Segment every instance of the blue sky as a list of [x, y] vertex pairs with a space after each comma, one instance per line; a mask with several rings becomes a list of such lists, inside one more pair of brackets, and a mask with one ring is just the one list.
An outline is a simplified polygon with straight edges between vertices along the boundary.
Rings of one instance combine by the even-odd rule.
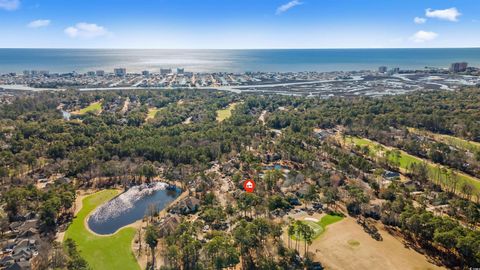
[[363, 48], [444, 47], [480, 47], [480, 2], [476, 0], [200, 0], [0, 0], [0, 47], [7, 48], [27, 47], [32, 48], [208, 48], [240, 49], [245, 48]]

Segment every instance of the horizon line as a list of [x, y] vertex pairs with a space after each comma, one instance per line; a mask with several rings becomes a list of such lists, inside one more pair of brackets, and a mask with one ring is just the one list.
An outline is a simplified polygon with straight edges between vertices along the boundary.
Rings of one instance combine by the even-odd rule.
[[466, 46], [464, 47], [343, 47], [333, 48], [335, 47], [317, 48], [310, 47], [302, 48], [287, 48], [289, 47], [281, 48], [127, 48], [117, 48], [97, 47], [99, 48], [91, 47], [0, 47], [0, 49], [35, 49], [40, 50], [44, 49], [47, 50], [51, 49], [66, 50], [78, 49], [87, 50], [356, 50], [383, 49], [387, 50], [394, 49], [480, 49], [480, 46]]

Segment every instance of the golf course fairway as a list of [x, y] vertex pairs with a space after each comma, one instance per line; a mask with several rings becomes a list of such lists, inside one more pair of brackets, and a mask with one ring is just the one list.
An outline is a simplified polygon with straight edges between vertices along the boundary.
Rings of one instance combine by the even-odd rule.
[[93, 270], [139, 270], [140, 268], [131, 249], [131, 244], [136, 233], [135, 228], [127, 227], [121, 229], [112, 235], [104, 236], [94, 234], [85, 227], [87, 223], [86, 220], [91, 212], [99, 206], [115, 197], [119, 192], [116, 190], [103, 190], [88, 196], [84, 198], [82, 207], [67, 230], [64, 239], [72, 238], [75, 241], [82, 256]]

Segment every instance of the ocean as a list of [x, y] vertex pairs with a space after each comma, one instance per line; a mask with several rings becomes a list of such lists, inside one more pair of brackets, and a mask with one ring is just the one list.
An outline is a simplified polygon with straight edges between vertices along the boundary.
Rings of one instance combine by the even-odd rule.
[[0, 49], [0, 73], [19, 72], [26, 70], [47, 70], [51, 72], [60, 73], [75, 71], [80, 72], [99, 70], [111, 71], [117, 67], [126, 67], [128, 72], [138, 72], [144, 70], [158, 72], [160, 68], [172, 68], [183, 67], [186, 71], [201, 72], [240, 72], [255, 71], [278, 72], [319, 71], [348, 71], [368, 69], [376, 69], [380, 66], [397, 67], [404, 69], [422, 69], [426, 67], [448, 68], [451, 62], [467, 61], [470, 66], [480, 66], [480, 48], [446, 48], [444, 49], [300, 49], [256, 50], [166, 50], [156, 49], [148, 50], [126, 49]]

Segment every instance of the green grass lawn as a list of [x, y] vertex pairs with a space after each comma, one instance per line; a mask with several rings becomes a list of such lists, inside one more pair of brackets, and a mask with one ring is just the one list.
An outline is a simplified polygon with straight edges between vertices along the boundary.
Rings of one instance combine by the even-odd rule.
[[82, 257], [86, 259], [93, 270], [119, 270], [123, 269], [128, 270], [140, 268], [131, 250], [131, 244], [136, 233], [135, 229], [130, 227], [124, 228], [113, 235], [109, 236], [102, 236], [94, 235], [85, 228], [85, 218], [97, 207], [113, 198], [118, 194], [118, 190], [103, 190], [87, 197], [83, 199], [83, 206], [67, 230], [64, 239], [70, 238], [74, 240], [77, 244]]
[[78, 111], [78, 114], [85, 114], [89, 112], [91, 112], [95, 113], [101, 110], [102, 106], [102, 102], [100, 101], [96, 102], [94, 102], [92, 103], [88, 106]]
[[[343, 219], [343, 217], [339, 216], [330, 215], [326, 214], [328, 215], [323, 216], [320, 221], [316, 222], [307, 220], [301, 222], [307, 225], [311, 228], [313, 229], [314, 233], [313, 239], [315, 239], [319, 237], [326, 229], [328, 225], [332, 224], [339, 221]], [[303, 236], [292, 235], [291, 239], [296, 240], [298, 236], [298, 240], [303, 240]]]
[[227, 119], [232, 116], [232, 111], [234, 110], [237, 105], [237, 103], [231, 103], [227, 108], [220, 110], [217, 111], [217, 116], [216, 120], [219, 122], [221, 122]]
[[373, 144], [370, 140], [363, 138], [346, 136], [346, 142], [357, 145], [358, 146], [363, 148], [364, 147], [368, 147], [370, 156], [374, 157], [376, 156], [378, 152], [384, 151], [384, 147], [383, 147], [379, 144]]
[[155, 115], [162, 109], [154, 108], [149, 108], [148, 111], [146, 120], [153, 119], [155, 118]]
[[425, 136], [434, 140], [466, 151], [471, 151], [469, 152], [475, 153], [480, 151], [480, 143], [463, 139], [453, 136], [442, 134], [433, 133], [428, 131], [416, 129], [414, 128], [408, 128], [409, 132], [420, 135]]
[[326, 215], [322, 217], [322, 218], [319, 222], [320, 225], [324, 228], [325, 228], [329, 225], [339, 221], [343, 219], [343, 217], [334, 215]]
[[[459, 181], [458, 180], [457, 190], [465, 183], [471, 184], [477, 192], [480, 192], [480, 179], [471, 176], [454, 169], [448, 169], [441, 165], [431, 162], [427, 162], [427, 167], [429, 172], [429, 176], [430, 180], [435, 181], [440, 181], [441, 185], [445, 185], [448, 175], [454, 172], [457, 176]], [[400, 151], [400, 155], [397, 157], [392, 152], [387, 157], [390, 162], [396, 162], [400, 168], [406, 171], [410, 169], [411, 165], [415, 163], [418, 164], [425, 162], [421, 158], [411, 155], [403, 151]], [[373, 158], [377, 158], [380, 154], [379, 149], [387, 149], [381, 144], [367, 139], [351, 137], [347, 137], [346, 141], [354, 144], [361, 147], [367, 146], [370, 149], [369, 156]]]
[[359, 146], [361, 147], [366, 146], [372, 146], [372, 145], [371, 141], [366, 139], [357, 137], [353, 137], [347, 136], [346, 139], [347, 140], [354, 143]]
[[[466, 174], [454, 169], [450, 169], [438, 164], [432, 162], [428, 162], [427, 166], [429, 173], [429, 178], [434, 181], [439, 181], [443, 186], [447, 182], [448, 174], [455, 173], [458, 178], [457, 190], [465, 183], [471, 184], [478, 193], [480, 190], [480, 180], [476, 178]], [[402, 151], [399, 159], [400, 167], [406, 170], [410, 169], [411, 164], [424, 162], [423, 160], [415, 156], [409, 154]], [[396, 160], [393, 158], [389, 157], [389, 160]], [[441, 169], [444, 168], [444, 170]]]
[[396, 157], [392, 154], [391, 153], [388, 157], [388, 160], [393, 162], [397, 161], [400, 167], [405, 169], [410, 168], [411, 165], [414, 164], [420, 163], [424, 162], [419, 158], [415, 156], [409, 154], [405, 152], [401, 151], [399, 156], [397, 157]]

